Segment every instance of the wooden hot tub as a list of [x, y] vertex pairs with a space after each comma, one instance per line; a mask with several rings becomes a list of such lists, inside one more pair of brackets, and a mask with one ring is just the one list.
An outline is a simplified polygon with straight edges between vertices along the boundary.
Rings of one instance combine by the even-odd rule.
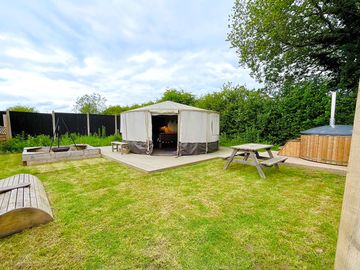
[[352, 126], [346, 125], [337, 125], [333, 128], [330, 126], [324, 126], [311, 129], [301, 132], [300, 155], [301, 158], [312, 161], [330, 164], [347, 166], [348, 162], [351, 142], [352, 130]]

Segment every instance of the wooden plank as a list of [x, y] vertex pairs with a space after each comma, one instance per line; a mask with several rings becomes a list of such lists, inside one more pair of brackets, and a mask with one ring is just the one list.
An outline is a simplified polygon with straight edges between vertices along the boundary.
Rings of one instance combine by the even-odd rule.
[[257, 156], [254, 152], [250, 152], [250, 158], [254, 161], [255, 167], [256, 167], [259, 174], [261, 178], [266, 178], [266, 177], [263, 171], [257, 158]]
[[287, 157], [275, 157], [270, 159], [269, 159], [261, 162], [260, 164], [264, 166], [270, 167], [279, 164], [277, 163], [283, 162], [287, 160]]
[[344, 147], [345, 143], [344, 141], [344, 137], [342, 137], [338, 136], [338, 148], [337, 159], [334, 160], [334, 162], [339, 161], [337, 162], [343, 163], [344, 161]]
[[324, 142], [324, 138], [323, 136], [319, 136], [318, 139], [318, 147], [316, 153], [314, 153], [316, 157], [316, 160], [321, 160], [322, 158], [321, 152], [322, 152]]
[[242, 151], [256, 151], [269, 149], [273, 147], [273, 145], [260, 144], [250, 143], [248, 144], [244, 144], [235, 146], [231, 146], [231, 148]]
[[[10, 211], [14, 209], [15, 209], [16, 204], [16, 200], [18, 191], [17, 189], [14, 189], [10, 191], [10, 196], [6, 211]], [[19, 183], [19, 177], [21, 175], [15, 175], [14, 178], [13, 185], [15, 185]]]
[[20, 184], [9, 186], [1, 187], [0, 189], [0, 193], [2, 193], [10, 191], [14, 189], [17, 189], [26, 187], [30, 185], [30, 183], [20, 183]]
[[[1, 210], [2, 202], [3, 202], [5, 195], [6, 194], [0, 194], [0, 212]], [[0, 182], [0, 187], [2, 187], [9, 181], [6, 179], [2, 180]]]
[[334, 144], [334, 137], [332, 136], [328, 136], [329, 146], [328, 144], [327, 154], [326, 161], [331, 160], [333, 150]]
[[[272, 158], [273, 160], [274, 156], [271, 151], [272, 150], [268, 149], [266, 150], [271, 160]], [[279, 167], [277, 163], [274, 164], [276, 169], [279, 170]]]
[[[235, 156], [235, 157], [240, 156], [245, 156], [245, 152], [238, 151]], [[228, 156], [221, 159], [227, 160], [232, 157], [230, 156], [232, 155]]]
[[[29, 207], [31, 206], [30, 201], [30, 186], [28, 186], [24, 188], [24, 203], [23, 207]], [[24, 175], [24, 181], [28, 181], [30, 183], [29, 179]]]
[[240, 159], [235, 159], [237, 160], [233, 160], [233, 163], [237, 163], [239, 164], [252, 166], [256, 166], [255, 162], [251, 161], [244, 160]]
[[37, 208], [38, 207], [37, 196], [36, 198], [35, 182], [33, 178], [34, 177], [29, 177], [29, 180], [31, 184], [30, 187], [30, 201], [31, 207]]
[[34, 184], [34, 189], [36, 193], [37, 203], [37, 207], [40, 209], [46, 210], [44, 209], [43, 196], [44, 190], [41, 189], [41, 185], [40, 187], [38, 180], [35, 177], [31, 176], [33, 178]]
[[[0, 214], [4, 213], [8, 210], [7, 209], [9, 203], [11, 192], [7, 192], [3, 194], [5, 195], [4, 196], [1, 207], [0, 208]], [[15, 177], [13, 176], [6, 179], [4, 180], [7, 181], [3, 184], [8, 185], [12, 185], [14, 182], [15, 181]]]
[[351, 136], [347, 136], [346, 138], [345, 151], [344, 156], [345, 154], [345, 164], [342, 165], [347, 165], [349, 160], [350, 153], [351, 143]]
[[233, 151], [231, 155], [228, 159], [226, 163], [224, 165], [224, 169], [227, 169], [230, 164], [234, 159], [234, 158], [236, 155], [238, 151], [237, 149], [233, 149]]
[[337, 136], [333, 136], [334, 138], [334, 145], [332, 149], [332, 152], [331, 159], [329, 160], [333, 165], [334, 161], [338, 160], [339, 153], [338, 149], [339, 151], [339, 137]]
[[29, 183], [24, 183], [24, 174], [21, 174], [19, 177], [19, 182], [17, 186], [21, 186], [20, 187], [16, 189], [18, 189], [17, 194], [16, 204], [15, 208], [22, 208], [24, 204], [24, 186], [29, 185], [31, 184]]
[[319, 151], [321, 151], [321, 158], [322, 160], [326, 160], [327, 150], [329, 146], [329, 138], [324, 136], [322, 136], [323, 138], [323, 142], [324, 142], [322, 146], [323, 148]]

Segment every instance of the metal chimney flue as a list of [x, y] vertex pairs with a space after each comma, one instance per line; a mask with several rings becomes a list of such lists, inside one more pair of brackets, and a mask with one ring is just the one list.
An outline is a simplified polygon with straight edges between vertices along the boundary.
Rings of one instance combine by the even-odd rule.
[[334, 91], [330, 92], [332, 93], [331, 110], [330, 122], [330, 126], [333, 128], [335, 128], [335, 117], [336, 101], [336, 92]]

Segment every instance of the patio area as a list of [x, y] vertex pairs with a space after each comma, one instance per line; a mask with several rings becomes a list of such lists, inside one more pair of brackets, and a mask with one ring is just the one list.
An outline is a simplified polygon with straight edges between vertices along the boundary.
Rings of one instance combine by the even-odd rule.
[[101, 147], [101, 152], [103, 157], [110, 159], [129, 166], [142, 171], [147, 172], [154, 172], [196, 163], [213, 159], [220, 158], [226, 158], [231, 154], [232, 150], [226, 147], [220, 147], [218, 151], [212, 153], [197, 155], [182, 156], [180, 157], [175, 156], [153, 155], [133, 154], [133, 153], [122, 155], [117, 152], [112, 152], [110, 145], [105, 147]]
[[[196, 163], [218, 158], [223, 159], [230, 156], [232, 152], [232, 149], [228, 147], [220, 147], [218, 151], [211, 153], [199, 155], [181, 156], [182, 157], [158, 155], [149, 155], [135, 154], [131, 153], [122, 155], [117, 152], [112, 152], [111, 146], [107, 146], [103, 147], [100, 147], [102, 156], [115, 161], [134, 168], [141, 171], [149, 173]], [[342, 175], [346, 175], [347, 167], [314, 162], [294, 157], [289, 157], [284, 164], [291, 166], [322, 170]], [[278, 151], [272, 151], [273, 155], [277, 157]]]

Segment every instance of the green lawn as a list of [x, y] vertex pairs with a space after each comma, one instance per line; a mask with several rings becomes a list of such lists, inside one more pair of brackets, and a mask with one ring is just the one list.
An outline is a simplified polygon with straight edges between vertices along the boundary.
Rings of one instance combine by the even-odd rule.
[[224, 172], [222, 160], [215, 160], [153, 174], [146, 174], [102, 158], [27, 167], [21, 167], [21, 154], [0, 155], [0, 179], [18, 173], [32, 173], [43, 181], [55, 215], [55, 221], [0, 240], [0, 269], [82, 268], [93, 269], [99, 268], [114, 269], [325, 269], [333, 268], [339, 219], [344, 185], [344, 177], [326, 173], [282, 166], [280, 173], [272, 169], [266, 170], [267, 180], [259, 179], [256, 168], [234, 164]]

